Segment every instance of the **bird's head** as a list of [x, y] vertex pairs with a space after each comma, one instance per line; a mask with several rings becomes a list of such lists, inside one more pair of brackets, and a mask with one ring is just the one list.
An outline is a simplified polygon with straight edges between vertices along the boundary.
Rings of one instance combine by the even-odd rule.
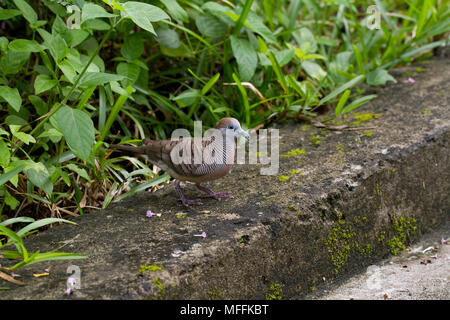
[[234, 118], [223, 118], [216, 124], [216, 129], [221, 130], [223, 134], [230, 134], [234, 137], [238, 137], [241, 136], [247, 139], [249, 139], [249, 135], [246, 131], [242, 129], [240, 124], [238, 120]]

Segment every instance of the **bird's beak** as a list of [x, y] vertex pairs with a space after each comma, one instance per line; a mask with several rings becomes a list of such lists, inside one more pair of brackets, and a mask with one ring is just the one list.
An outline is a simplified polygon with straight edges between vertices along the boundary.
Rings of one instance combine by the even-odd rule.
[[248, 141], [249, 137], [249, 133], [242, 129], [239, 129], [237, 132], [237, 136], [241, 136], [247, 139]]

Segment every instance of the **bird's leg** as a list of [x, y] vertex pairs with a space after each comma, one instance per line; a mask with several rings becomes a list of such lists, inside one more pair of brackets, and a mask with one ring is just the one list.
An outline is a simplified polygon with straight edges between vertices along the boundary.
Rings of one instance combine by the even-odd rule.
[[199, 185], [201, 184], [196, 184], [197, 188], [202, 191], [208, 193], [209, 196], [217, 200], [219, 200], [222, 198], [233, 198], [233, 196], [229, 193], [231, 192], [215, 192], [212, 190], [206, 187]]
[[180, 198], [181, 201], [184, 206], [194, 205], [198, 205], [201, 204], [200, 200], [197, 199], [193, 200], [186, 199], [183, 193], [180, 185], [178, 181], [176, 181], [175, 186], [178, 192], [179, 192]]

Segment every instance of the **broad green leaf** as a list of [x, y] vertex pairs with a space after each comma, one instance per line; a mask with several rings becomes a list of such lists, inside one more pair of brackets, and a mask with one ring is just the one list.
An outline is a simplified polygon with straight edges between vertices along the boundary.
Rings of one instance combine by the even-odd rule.
[[322, 69], [320, 65], [314, 62], [307, 60], [306, 60], [301, 63], [303, 69], [305, 70], [308, 75], [315, 79], [320, 81], [327, 76], [327, 72]]
[[44, 49], [43, 48], [39, 43], [38, 43], [34, 40], [21, 39], [17, 39], [10, 42], [8, 48], [13, 51], [20, 52], [38, 52]]
[[129, 60], [132, 60], [137, 59], [142, 55], [144, 48], [144, 42], [142, 38], [141, 34], [135, 33], [134, 34], [127, 36], [120, 50], [121, 53], [123, 57]]
[[296, 41], [299, 46], [299, 49], [305, 54], [309, 53], [313, 53], [317, 51], [317, 43], [315, 38], [313, 34], [309, 29], [304, 27], [300, 29], [293, 32], [292, 35]]
[[6, 20], [21, 14], [21, 11], [13, 9], [6, 9], [0, 8], [0, 20]]
[[9, 166], [8, 168], [5, 168], [4, 173], [0, 175], [0, 186], [4, 184], [9, 181], [10, 181], [14, 184], [13, 185], [17, 187], [17, 176], [26, 166], [25, 162], [21, 162], [17, 161]]
[[69, 82], [73, 84], [74, 83], [76, 79], [77, 73], [75, 69], [70, 63], [67, 59], [65, 59], [57, 63], [58, 66], [65, 76]]
[[236, 59], [238, 66], [241, 81], [249, 81], [254, 74], [257, 66], [258, 60], [256, 52], [249, 41], [245, 39], [241, 39], [234, 36], [230, 36], [232, 50], [233, 54]]
[[92, 19], [99, 18], [108, 18], [117, 16], [117, 15], [109, 13], [102, 7], [96, 4], [92, 3], [87, 3], [83, 6], [82, 11], [82, 13], [81, 18], [82, 22]]
[[5, 168], [9, 165], [10, 159], [10, 152], [8, 147], [6, 143], [3, 139], [0, 139], [0, 166], [4, 168]]
[[17, 234], [20, 238], [22, 238], [31, 231], [39, 228], [53, 223], [62, 222], [70, 224], [77, 225], [77, 224], [71, 221], [65, 219], [57, 218], [44, 218], [31, 223], [26, 226], [18, 231]]
[[388, 73], [389, 72], [384, 69], [379, 68], [367, 74], [367, 77], [366, 81], [368, 85], [385, 85], [387, 81], [392, 81], [395, 83], [397, 82], [395, 78]]
[[134, 64], [126, 63], [122, 62], [117, 65], [117, 74], [124, 76], [127, 79], [122, 80], [122, 84], [125, 88], [126, 86], [134, 84], [137, 80], [139, 76], [140, 72], [140, 67], [139, 67]]
[[188, 22], [188, 15], [186, 11], [180, 6], [176, 0], [162, 0], [164, 1], [160, 1], [166, 6], [168, 12], [175, 20], [184, 22]]
[[34, 86], [35, 90], [35, 94], [37, 95], [41, 93], [49, 90], [56, 86], [58, 82], [57, 80], [53, 79], [46, 75], [38, 75], [35, 80]]
[[155, 22], [167, 19], [170, 20], [170, 17], [161, 9], [155, 6], [149, 4], [132, 1], [129, 1], [122, 4], [123, 8], [127, 14], [135, 24], [151, 33], [156, 35], [153, 27], [152, 22]]
[[245, 25], [249, 27], [255, 32], [262, 36], [267, 42], [275, 44], [277, 43], [276, 37], [275, 37], [273, 32], [265, 25], [264, 24], [260, 16], [259, 16], [255, 13], [251, 11], [250, 11], [247, 17], [247, 19]]
[[295, 54], [295, 50], [293, 49], [287, 49], [283, 50], [274, 52], [274, 55], [279, 64], [280, 68], [281, 67], [285, 65], [291, 61]]
[[200, 90], [192, 88], [191, 88], [184, 91], [177, 96], [173, 98], [172, 99], [172, 100], [177, 101], [181, 108], [184, 107], [192, 105], [197, 99], [200, 95]]
[[35, 95], [31, 95], [27, 97], [33, 105], [38, 115], [41, 116], [48, 112], [48, 106], [46, 102], [41, 98]]
[[9, 41], [6, 37], [0, 37], [0, 52], [6, 52], [8, 47]]
[[47, 44], [50, 50], [50, 53], [55, 60], [55, 61], [59, 62], [60, 61], [67, 56], [69, 49], [65, 41], [59, 34], [54, 34], [56, 35], [52, 35], [52, 36], [48, 42], [48, 44], [46, 40], [46, 46]]
[[193, 54], [187, 46], [182, 42], [180, 46], [179, 47], [175, 49], [171, 49], [163, 46], [161, 46], [161, 53], [162, 53], [167, 56], [174, 57], [193, 57]]
[[198, 29], [202, 34], [209, 37], [213, 39], [219, 38], [224, 36], [228, 30], [228, 26], [217, 17], [209, 13], [200, 14], [195, 18], [195, 22]]
[[100, 72], [86, 72], [80, 82], [79, 86], [83, 86], [90, 87], [104, 84], [113, 81], [120, 81], [124, 79], [124, 77], [120, 75], [113, 74]]
[[91, 180], [87, 172], [84, 168], [80, 168], [75, 164], [71, 163], [71, 164], [66, 165], [66, 169], [67, 168], [72, 171], [76, 173], [80, 176], [87, 180], [87, 181], [91, 182]]
[[18, 52], [8, 51], [5, 55], [1, 56], [0, 61], [0, 69], [4, 75], [13, 74], [15, 74], [19, 72], [22, 68], [25, 63], [29, 60], [30, 54], [29, 52]]
[[10, 88], [6, 86], [0, 86], [0, 97], [1, 97], [17, 112], [19, 111], [22, 103], [22, 101], [21, 97], [17, 88]]
[[88, 114], [83, 111], [64, 106], [54, 115], [58, 127], [62, 132], [70, 149], [73, 151], [76, 156], [83, 160], [88, 160], [90, 154], [93, 148], [94, 142], [94, 137], [95, 129], [92, 120]]
[[4, 200], [7, 205], [12, 209], [10, 210], [15, 210], [20, 203], [17, 199], [7, 192], [6, 193], [5, 198]]
[[24, 17], [30, 24], [35, 25], [38, 21], [38, 17], [35, 11], [34, 10], [26, 1], [22, 0], [13, 0], [13, 1]]
[[30, 181], [36, 186], [43, 190], [46, 194], [50, 196], [52, 193], [53, 189], [53, 185], [51, 181], [50, 180], [50, 175], [47, 169], [44, 165], [43, 163], [35, 163], [31, 168], [24, 171], [25, 174]]
[[180, 47], [181, 43], [179, 36], [177, 32], [171, 29], [165, 28], [159, 28], [155, 30], [158, 37], [157, 36], [157, 41], [163, 46], [170, 49], [176, 49]]

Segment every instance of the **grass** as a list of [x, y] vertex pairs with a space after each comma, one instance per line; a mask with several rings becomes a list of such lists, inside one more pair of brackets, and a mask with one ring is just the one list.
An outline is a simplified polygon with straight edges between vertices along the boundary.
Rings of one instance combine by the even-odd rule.
[[[142, 138], [166, 139], [174, 128], [183, 127], [193, 131], [193, 120], [202, 120], [205, 128], [213, 126], [223, 116], [237, 117], [246, 129], [302, 116], [317, 117], [319, 109], [328, 108], [336, 119], [376, 97], [364, 93], [367, 87], [396, 81], [389, 73], [390, 68], [431, 57], [434, 49], [447, 43], [450, 29], [450, 9], [437, 0], [375, 1], [380, 15], [380, 29], [368, 29], [366, 21], [372, 17], [366, 10], [374, 1], [291, 1], [257, 0], [213, 2], [177, 0], [177, 6], [166, 6], [158, 1], [127, 2], [123, 1], [44, 1], [3, 0], [0, 14], [0, 91], [0, 213], [3, 218], [22, 216], [37, 218], [76, 216], [148, 189], [156, 190], [169, 181], [171, 177], [149, 163], [139, 159], [113, 154], [107, 149], [109, 143], [138, 143]], [[66, 22], [71, 18], [66, 9], [67, 5], [77, 5], [82, 11], [79, 29], [68, 28]]]

